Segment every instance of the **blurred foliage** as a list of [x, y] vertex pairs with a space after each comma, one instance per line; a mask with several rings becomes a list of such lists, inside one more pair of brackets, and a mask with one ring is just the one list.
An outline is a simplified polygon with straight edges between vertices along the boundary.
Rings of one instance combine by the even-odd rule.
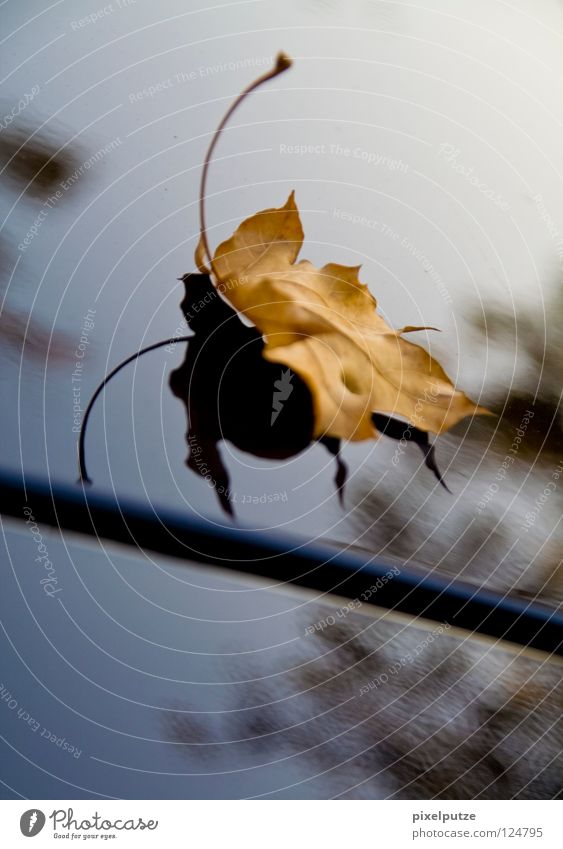
[[59, 150], [61, 143], [42, 130], [34, 133], [32, 127], [14, 126], [2, 131], [0, 135], [0, 168], [4, 176], [20, 191], [25, 191], [29, 196], [39, 199], [44, 199], [76, 168], [78, 161], [73, 153], [67, 149]]
[[[28, 201], [46, 200], [75, 169], [78, 161], [74, 152], [67, 149], [61, 150], [61, 142], [42, 130], [34, 132], [33, 127], [20, 125], [3, 129], [0, 133], [0, 172], [3, 176], [3, 197], [9, 190], [21, 192]], [[0, 317], [0, 350], [7, 350], [42, 361], [47, 358], [57, 360], [63, 359], [67, 351], [67, 343], [63, 334], [51, 332], [40, 323], [9, 303], [11, 292], [6, 292]], [[21, 286], [24, 276], [20, 273], [9, 282], [16, 262], [15, 245], [21, 236], [8, 229], [0, 244], [0, 293], [4, 294], [8, 286]], [[17, 223], [17, 206], [9, 215]]]
[[[493, 388], [485, 400], [495, 416], [468, 419], [435, 440], [437, 460], [453, 495], [429, 488], [418, 457], [406, 450], [397, 461], [378, 445], [374, 458], [363, 466], [349, 500], [348, 532], [352, 532], [360, 546], [382, 557], [424, 567], [501, 592], [510, 592], [551, 603], [563, 600], [561, 509], [561, 480], [543, 501], [539, 501], [563, 457], [563, 418], [561, 414], [563, 295], [559, 285], [543, 309], [534, 312], [523, 308], [514, 318], [493, 307], [473, 319], [479, 345], [487, 344], [491, 358], [513, 356], [514, 372], [506, 371], [510, 386]], [[537, 511], [532, 525], [525, 525], [531, 511]]]
[[[355, 610], [340, 620], [333, 605], [309, 604], [295, 612], [296, 636], [276, 652], [276, 660], [242, 650], [237, 658], [235, 642], [227, 645], [216, 704], [221, 708], [202, 715], [190, 701], [170, 706], [162, 721], [165, 739], [175, 744], [178, 758], [193, 773], [224, 774], [232, 793], [233, 774], [247, 770], [258, 794], [271, 794], [270, 798], [333, 798], [339, 794], [348, 799], [463, 799], [554, 798], [561, 793], [561, 756], [563, 742], [560, 703], [553, 694], [561, 679], [558, 667], [521, 651], [517, 656], [502, 645], [469, 638], [436, 625], [431, 629], [386, 613], [365, 616]], [[276, 764], [291, 763], [293, 783], [284, 786], [275, 772]], [[303, 636], [308, 625], [337, 620], [310, 636]]]
[[[495, 428], [508, 437], [522, 420], [526, 409], [534, 409], [534, 420], [522, 449], [529, 454], [541, 450], [558, 454], [563, 443], [563, 411], [561, 407], [561, 396], [563, 369], [563, 287], [558, 279], [548, 290], [549, 294], [543, 308], [533, 312], [520, 308], [514, 317], [496, 307], [475, 314], [472, 318], [473, 326], [492, 349], [493, 354], [500, 350], [511, 350], [518, 354], [517, 368], [512, 384], [507, 392], [497, 391], [491, 408], [499, 418]], [[483, 432], [490, 430], [492, 423], [487, 423]]]

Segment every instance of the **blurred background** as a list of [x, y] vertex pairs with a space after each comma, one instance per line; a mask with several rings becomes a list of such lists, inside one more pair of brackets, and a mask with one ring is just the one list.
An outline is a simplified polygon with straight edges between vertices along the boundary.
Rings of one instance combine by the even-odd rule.
[[[563, 265], [563, 8], [560, 2], [435, 2], [431, 8], [415, 3], [247, 0], [203, 8], [190, 0], [39, 3], [8, 0], [0, 5], [2, 64], [0, 96], [2, 467], [59, 483], [75, 483], [77, 430], [89, 397], [107, 370], [141, 347], [173, 335], [181, 324], [182, 274], [194, 268], [201, 165], [214, 130], [232, 99], [284, 49], [295, 65], [244, 103], [220, 140], [210, 172], [207, 211], [210, 243], [215, 246], [255, 210], [282, 204], [294, 188], [305, 231], [302, 259], [357, 265], [390, 325], [434, 325], [442, 331], [412, 336], [438, 359], [457, 386], [496, 415], [464, 422], [436, 441], [437, 461], [453, 494], [442, 490], [412, 445], [397, 458], [397, 443], [388, 439], [343, 446], [350, 472], [344, 508], [333, 491], [334, 461], [320, 445], [282, 463], [255, 458], [223, 443], [240, 526], [316, 539], [551, 604], [561, 602], [562, 361]], [[1, 781], [6, 798], [275, 796], [309, 798], [551, 797], [561, 792], [560, 670], [544, 659], [450, 633], [439, 635], [385, 685], [360, 696], [359, 689], [426, 641], [427, 626], [358, 610], [306, 634], [307, 628], [333, 614], [339, 602], [68, 536], [40, 529], [61, 593], [47, 597], [36, 541], [23, 523], [4, 522]], [[122, 372], [108, 388], [91, 419], [86, 456], [96, 490], [197, 514], [228, 525], [211, 488], [185, 466], [185, 412], [167, 382], [185, 353], [181, 344], [172, 354], [161, 348]], [[261, 503], [260, 496], [279, 493], [280, 500]]]

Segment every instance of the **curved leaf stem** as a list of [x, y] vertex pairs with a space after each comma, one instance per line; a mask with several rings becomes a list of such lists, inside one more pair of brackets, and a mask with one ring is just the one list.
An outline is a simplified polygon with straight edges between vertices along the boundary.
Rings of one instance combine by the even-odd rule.
[[216, 278], [219, 279], [213, 265], [213, 261], [207, 238], [205, 215], [205, 201], [207, 177], [211, 158], [222, 131], [234, 112], [249, 94], [266, 82], [282, 73], [290, 67], [293, 62], [285, 53], [281, 52], [277, 55], [274, 67], [245, 88], [229, 108], [215, 131], [206, 155], [202, 172], [200, 187], [199, 207], [200, 219], [200, 238], [211, 268]]
[[91, 484], [92, 482], [87, 473], [85, 457], [85, 443], [87, 424], [95, 402], [105, 387], [114, 376], [124, 367], [146, 353], [164, 346], [189, 341], [193, 336], [181, 336], [160, 341], [144, 348], [128, 357], [117, 365], [113, 370], [109, 372], [98, 386], [91, 398], [87, 406], [80, 430], [78, 445], [78, 456], [79, 476], [78, 483]]

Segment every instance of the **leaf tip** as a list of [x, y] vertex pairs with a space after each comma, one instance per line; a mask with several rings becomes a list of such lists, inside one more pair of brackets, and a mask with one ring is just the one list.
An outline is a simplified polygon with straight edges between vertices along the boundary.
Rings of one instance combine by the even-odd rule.
[[295, 199], [295, 190], [292, 190], [289, 195], [287, 200], [283, 208], [283, 209], [291, 211], [297, 211], [297, 207]]
[[485, 407], [481, 406], [477, 406], [476, 405], [474, 414], [477, 415], [484, 415], [493, 417], [497, 417], [497, 414], [496, 414]]
[[421, 331], [426, 331], [431, 330], [437, 332], [442, 332], [441, 329], [433, 326], [416, 326], [408, 325], [396, 331], [398, 334], [409, 333]]

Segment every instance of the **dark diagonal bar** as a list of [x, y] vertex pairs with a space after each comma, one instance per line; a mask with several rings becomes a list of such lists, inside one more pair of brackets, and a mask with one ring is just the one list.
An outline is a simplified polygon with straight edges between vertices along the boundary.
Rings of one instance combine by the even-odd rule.
[[[0, 513], [25, 520], [24, 506], [29, 508], [36, 522], [87, 535], [103, 538], [179, 559], [193, 561], [260, 577], [270, 583], [297, 585], [318, 593], [331, 593], [351, 599], [360, 598], [377, 580], [389, 574], [389, 564], [375, 559], [286, 536], [221, 526], [186, 513], [137, 504], [133, 502], [95, 494], [79, 485], [73, 486], [51, 484], [34, 479], [0, 474]], [[514, 597], [506, 596], [444, 577], [422, 574], [399, 566], [399, 573], [380, 586], [367, 603], [409, 615], [446, 623], [471, 632], [505, 640], [553, 654], [563, 655], [563, 614], [560, 609]]]

